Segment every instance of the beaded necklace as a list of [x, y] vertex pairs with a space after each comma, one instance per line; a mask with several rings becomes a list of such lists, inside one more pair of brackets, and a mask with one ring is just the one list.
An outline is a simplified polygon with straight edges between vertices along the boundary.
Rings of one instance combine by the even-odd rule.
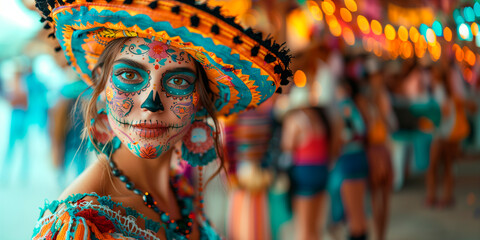
[[[193, 197], [184, 196], [179, 198], [179, 185], [184, 178], [181, 174], [172, 174], [174, 176], [170, 180], [170, 184], [178, 202], [177, 203], [180, 209], [181, 219], [177, 220], [171, 219], [168, 213], [161, 210], [156, 206], [156, 202], [149, 192], [144, 192], [135, 187], [134, 183], [129, 180], [117, 167], [111, 158], [109, 163], [113, 176], [118, 177], [120, 181], [125, 183], [127, 189], [132, 191], [137, 195], [141, 196], [145, 205], [153, 210], [159, 215], [161, 220], [166, 226], [168, 230], [173, 231], [173, 233], [183, 236], [188, 239], [189, 239], [195, 217], [193, 202]], [[203, 198], [202, 193], [203, 189], [202, 182], [203, 182], [202, 173], [203, 167], [199, 166], [198, 168], [199, 172], [198, 185], [199, 194], [196, 202], [199, 207], [199, 211], [203, 220], [206, 220], [203, 208]]]

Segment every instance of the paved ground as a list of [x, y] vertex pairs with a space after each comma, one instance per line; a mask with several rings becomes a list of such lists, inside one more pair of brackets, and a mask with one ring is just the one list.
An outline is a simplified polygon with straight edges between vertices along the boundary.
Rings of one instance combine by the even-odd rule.
[[[422, 176], [413, 176], [408, 179], [403, 189], [394, 194], [392, 205], [390, 226], [387, 239], [398, 240], [434, 240], [480, 240], [480, 159], [474, 160], [461, 161], [457, 164], [456, 173], [457, 177], [456, 198], [456, 204], [454, 208], [446, 210], [426, 209], [423, 205], [423, 199], [424, 193]], [[10, 240], [29, 239], [39, 213], [39, 208], [43, 203], [45, 199], [54, 199], [61, 193], [61, 188], [56, 182], [56, 175], [50, 162], [49, 146], [43, 136], [34, 130], [31, 134], [31, 146], [29, 151], [24, 151], [28, 154], [30, 160], [29, 167], [31, 171], [29, 178], [20, 177], [18, 173], [20, 168], [17, 160], [12, 168], [10, 179], [0, 185], [0, 240]], [[4, 102], [0, 102], [0, 167], [3, 161], [8, 131], [5, 126], [9, 126], [9, 112]], [[285, 235], [283, 239], [291, 239], [291, 231], [284, 231], [290, 234]], [[20, 159], [20, 152], [16, 151], [15, 159]], [[324, 239], [331, 239], [327, 235]]]

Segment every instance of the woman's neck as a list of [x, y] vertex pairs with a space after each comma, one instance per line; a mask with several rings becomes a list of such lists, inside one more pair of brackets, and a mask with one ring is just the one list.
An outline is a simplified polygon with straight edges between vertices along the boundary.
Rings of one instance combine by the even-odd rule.
[[120, 148], [114, 152], [111, 157], [118, 169], [122, 171], [122, 174], [128, 177], [129, 181], [135, 184], [135, 187], [145, 192], [153, 193], [162, 199], [167, 199], [170, 192], [171, 192], [169, 183], [170, 169], [170, 161], [172, 154], [172, 148], [157, 158], [153, 159], [144, 159], [137, 156], [132, 153], [122, 144]]

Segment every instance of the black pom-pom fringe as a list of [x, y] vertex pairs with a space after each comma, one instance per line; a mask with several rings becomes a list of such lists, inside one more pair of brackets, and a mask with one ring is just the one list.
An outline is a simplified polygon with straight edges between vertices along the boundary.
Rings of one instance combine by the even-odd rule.
[[48, 17], [50, 15], [51, 11], [49, 9], [49, 5], [46, 0], [38, 0], [36, 4], [36, 7], [42, 12], [43, 16]]
[[106, 0], [107, 2], [108, 3], [112, 1], [113, 0]]
[[57, 53], [58, 52], [62, 50], [63, 49], [59, 46], [54, 49]]
[[240, 38], [240, 36], [236, 36], [233, 38], [233, 42], [236, 44], [242, 44], [243, 42]]
[[54, 7], [55, 9], [55, 0], [47, 0], [48, 5], [53, 9]]
[[51, 29], [51, 27], [49, 23], [47, 23], [44, 25], [44, 29], [48, 29], [46, 30]]
[[65, 2], [62, 0], [57, 0], [57, 2], [61, 5], [65, 5]]
[[220, 30], [218, 25], [217, 24], [213, 24], [211, 27], [211, 32], [215, 34], [219, 34], [219, 30]]
[[124, 0], [124, 2], [122, 3], [127, 4], [132, 4], [133, 0]]
[[42, 17], [40, 20], [41, 23], [44, 23], [47, 19]]
[[50, 38], [56, 39], [55, 38], [55, 33], [52, 33], [47, 36]]
[[153, 9], [157, 8], [158, 4], [158, 0], [156, 0], [147, 5], [151, 8], [152, 9]]
[[274, 92], [280, 94], [282, 93], [282, 88], [280, 87]]
[[[290, 52], [284, 44], [278, 44], [274, 42], [272, 37], [268, 37], [264, 40], [261, 32], [255, 32], [250, 29], [244, 29], [241, 25], [237, 24], [234, 17], [226, 17], [221, 14], [221, 7], [218, 6], [213, 8], [209, 8], [206, 4], [196, 4], [194, 0], [178, 0], [184, 3], [197, 8], [206, 12], [228, 23], [233, 27], [243, 32], [248, 36], [256, 41], [261, 45], [273, 53], [277, 57], [281, 60], [285, 68], [284, 71], [290, 71], [289, 67], [292, 56], [288, 53]], [[252, 56], [256, 56], [255, 51], [256, 50], [252, 49]]]
[[276, 64], [278, 65], [275, 65], [274, 69], [274, 73], [279, 74], [281, 74], [283, 70], [281, 66], [282, 65]]
[[196, 15], [194, 15], [190, 17], [191, 26], [194, 27], [198, 27], [200, 22], [200, 18]]
[[172, 7], [171, 12], [177, 14], [181, 13], [180, 12], [180, 6], [177, 5], [177, 6]]
[[258, 45], [256, 46], [254, 46], [251, 50], [251, 55], [252, 57], [256, 57], [257, 56], [260, 49], [260, 46]]
[[264, 58], [265, 62], [270, 63], [274, 62], [276, 60], [275, 56], [271, 55], [273, 54], [268, 53]]
[[285, 79], [282, 79], [280, 83], [280, 84], [284, 86], [289, 84], [289, 81]]
[[93, 2], [93, 0], [85, 0], [88, 2]]
[[[71, 4], [76, 0], [66, 0], [67, 3]], [[109, 0], [106, 1], [109, 2]], [[110, 1], [111, 1], [112, 0], [110, 0]]]

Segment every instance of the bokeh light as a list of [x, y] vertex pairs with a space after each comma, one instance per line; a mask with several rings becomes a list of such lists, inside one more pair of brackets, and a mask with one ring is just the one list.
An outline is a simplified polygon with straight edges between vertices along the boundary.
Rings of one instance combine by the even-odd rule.
[[417, 29], [413, 26], [411, 28], [410, 26], [409, 35], [411, 40], [415, 43], [418, 41], [420, 35]]
[[480, 2], [477, 1], [474, 5], [474, 10], [476, 17], [480, 17]]
[[471, 37], [470, 30], [468, 26], [464, 23], [463, 23], [459, 25], [458, 30], [459, 35], [461, 39], [465, 40], [469, 40]]
[[475, 22], [474, 21], [471, 25], [471, 31], [473, 35], [473, 36], [477, 36], [479, 31], [479, 28], [477, 23]]
[[356, 0], [345, 0], [344, 2], [346, 7], [352, 12], [356, 12], [357, 10], [357, 5], [355, 1]]
[[316, 1], [310, 0], [306, 2], [307, 4], [307, 6], [314, 19], [319, 21], [323, 20], [323, 15], [321, 10]]
[[451, 42], [452, 36], [452, 32], [449, 27], [445, 27], [444, 30], [444, 39], [449, 42], [450, 40]]
[[321, 4], [322, 9], [325, 14], [328, 15], [333, 15], [335, 11], [335, 5], [333, 1], [329, 0], [324, 0]]
[[412, 44], [408, 41], [403, 41], [401, 45], [401, 57], [405, 59], [409, 58], [411, 57], [413, 53], [413, 49]]
[[382, 26], [379, 21], [378, 21], [374, 19], [374, 20], [371, 21], [371, 29], [374, 34], [378, 35], [382, 34]]
[[297, 87], [303, 87], [305, 86], [307, 81], [306, 74], [301, 70], [297, 70], [294, 75], [294, 82]]
[[343, 29], [343, 37], [345, 41], [348, 45], [354, 45], [355, 43], [355, 36], [353, 32], [350, 28], [346, 27], [344, 28]]
[[385, 26], [385, 30], [384, 30], [386, 38], [389, 40], [391, 40], [395, 39], [396, 35], [396, 32], [392, 25], [388, 24]]
[[458, 62], [459, 62], [463, 61], [464, 57], [464, 53], [462, 49], [459, 47], [457, 47], [455, 51], [455, 57]]
[[471, 7], [465, 7], [464, 10], [464, 15], [465, 19], [467, 22], [471, 22], [475, 21], [475, 16], [474, 9]]
[[440, 22], [438, 21], [436, 21], [432, 24], [432, 28], [434, 32], [436, 35], [437, 36], [443, 36], [443, 28]]
[[428, 30], [427, 28], [426, 36], [425, 36], [428, 43], [433, 46], [436, 42], [436, 36], [434, 32], [430, 27]]
[[346, 22], [351, 22], [352, 20], [352, 16], [351, 12], [347, 9], [345, 8], [341, 8], [340, 11], [341, 18]]
[[464, 58], [465, 62], [466, 62], [471, 66], [473, 66], [475, 63], [476, 58], [474, 53], [470, 49], [466, 48], [464, 50]]
[[369, 34], [370, 32], [370, 28], [368, 20], [362, 15], [358, 15], [360, 16], [357, 16], [357, 22], [358, 26], [363, 33], [365, 34]]
[[329, 27], [329, 29], [332, 35], [337, 37], [341, 35], [342, 31], [342, 29], [339, 23], [336, 18], [332, 15], [325, 18], [327, 19], [327, 23]]
[[430, 54], [430, 56], [433, 61], [437, 61], [440, 58], [441, 54], [441, 47], [439, 43], [437, 42], [435, 42], [432, 44], [429, 43], [428, 49]]
[[399, 39], [403, 41], [407, 41], [408, 39], [408, 31], [404, 26], [400, 26], [398, 30], [398, 35]]

